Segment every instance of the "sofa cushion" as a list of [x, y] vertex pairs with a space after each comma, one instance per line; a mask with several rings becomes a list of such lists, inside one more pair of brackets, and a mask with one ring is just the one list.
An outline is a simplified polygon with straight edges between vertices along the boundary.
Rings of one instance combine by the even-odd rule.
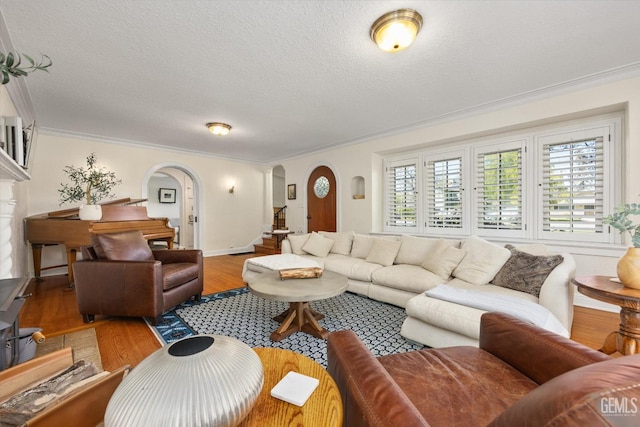
[[91, 235], [92, 245], [99, 258], [106, 259], [113, 261], [143, 261], [155, 259], [146, 239], [139, 230], [130, 231], [115, 233]]
[[[422, 293], [408, 300], [406, 307], [407, 315], [428, 324], [478, 340], [479, 336], [479, 328], [481, 316], [486, 311], [438, 299], [428, 297]], [[447, 285], [463, 289], [506, 295], [537, 302], [537, 298], [529, 294], [493, 285], [473, 285], [459, 279], [453, 278]]]
[[319, 257], [326, 257], [329, 253], [334, 243], [334, 240], [324, 237], [319, 234], [315, 232], [312, 232], [310, 237], [302, 247], [302, 250], [312, 255]]
[[307, 254], [302, 248], [309, 238], [311, 234], [304, 234], [302, 235], [290, 235], [286, 238], [290, 242], [292, 254], [301, 255]]
[[402, 235], [400, 239], [401, 245], [395, 260], [395, 264], [409, 264], [419, 266], [435, 248], [439, 239], [427, 238], [404, 235]]
[[379, 357], [378, 360], [430, 425], [463, 426], [469, 425], [484, 426], [510, 406], [536, 388], [537, 384], [514, 368], [484, 350], [471, 347], [454, 347], [452, 348], [434, 349], [406, 352]]
[[508, 249], [487, 241], [476, 236], [472, 236], [463, 241], [461, 248], [465, 250], [466, 254], [460, 263], [453, 272], [453, 276], [461, 279], [473, 284], [479, 285], [488, 284], [495, 276], [512, 254]]
[[322, 231], [318, 233], [327, 238], [334, 240], [334, 243], [329, 253], [334, 253], [342, 255], [350, 255], [354, 236], [353, 232], [328, 232]]
[[427, 256], [421, 264], [421, 267], [429, 271], [443, 279], [448, 280], [452, 273], [459, 264], [466, 254], [465, 250], [453, 247], [443, 239], [438, 239], [432, 252], [429, 256]]
[[398, 264], [376, 270], [372, 275], [372, 282], [377, 285], [408, 291], [414, 293], [420, 293], [432, 288], [444, 282], [442, 278], [433, 273], [418, 266], [406, 264]]
[[504, 246], [511, 251], [511, 256], [494, 278], [492, 282], [495, 285], [510, 288], [531, 294], [537, 297], [539, 297], [541, 287], [548, 276], [555, 267], [562, 263], [563, 259], [562, 255], [544, 256], [537, 256], [526, 252], [520, 251], [511, 245]]
[[163, 284], [163, 290], [167, 290], [181, 285], [198, 278], [200, 269], [198, 263], [171, 263], [169, 264], [162, 264]]
[[565, 373], [548, 381], [511, 406], [488, 425], [495, 427], [523, 425], [584, 426], [609, 425], [637, 425], [638, 401], [640, 394], [640, 355], [632, 355], [591, 364]]
[[326, 269], [341, 274], [347, 277], [347, 278], [364, 282], [371, 282], [373, 273], [378, 270], [383, 268], [380, 264], [370, 263], [358, 258], [353, 258], [336, 254], [332, 254], [325, 260], [324, 267]]
[[375, 239], [371, 236], [359, 234], [355, 234], [352, 246], [351, 257], [365, 259], [368, 255]]
[[392, 266], [400, 248], [401, 242], [396, 240], [390, 240], [378, 238], [375, 238], [370, 251], [366, 258], [367, 262], [379, 264], [383, 266]]

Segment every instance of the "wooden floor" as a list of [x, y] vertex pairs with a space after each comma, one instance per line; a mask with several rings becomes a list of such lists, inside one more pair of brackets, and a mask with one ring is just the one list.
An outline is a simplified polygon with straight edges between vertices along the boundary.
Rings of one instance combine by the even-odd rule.
[[[84, 324], [77, 308], [74, 290], [68, 288], [66, 275], [46, 277], [42, 282], [36, 283], [32, 280], [26, 291], [33, 294], [26, 302], [20, 315], [20, 327], [41, 327], [45, 335], [50, 337], [90, 327], [95, 327], [104, 369], [111, 370], [126, 364], [134, 366], [151, 353], [162, 346], [142, 318], [119, 318], [103, 316], [96, 316], [96, 321], [91, 324]], [[255, 254], [208, 257], [204, 258], [204, 295], [244, 286], [241, 276], [242, 265], [245, 259], [256, 256]], [[576, 307], [572, 332], [572, 339], [593, 348], [599, 348], [608, 334], [618, 328], [619, 314]]]

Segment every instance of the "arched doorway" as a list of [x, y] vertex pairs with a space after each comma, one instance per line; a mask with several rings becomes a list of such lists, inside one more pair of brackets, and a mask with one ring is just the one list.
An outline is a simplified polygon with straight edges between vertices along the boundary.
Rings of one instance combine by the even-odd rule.
[[191, 248], [200, 248], [202, 240], [202, 229], [198, 220], [201, 215], [202, 185], [200, 179], [189, 166], [173, 162], [169, 162], [156, 165], [148, 170], [142, 181], [142, 197], [148, 199], [147, 209], [151, 217], [155, 214], [154, 205], [158, 208], [159, 196], [157, 190], [158, 184], [153, 184], [159, 182], [167, 182], [175, 184], [176, 189], [175, 194], [176, 205], [171, 215], [163, 214], [168, 205], [163, 206], [161, 217], [168, 217], [172, 226], [176, 229], [176, 236], [180, 247]]
[[326, 166], [318, 166], [311, 174], [307, 183], [307, 231], [337, 231], [336, 224], [337, 220], [336, 207], [336, 180], [335, 176], [330, 168]]

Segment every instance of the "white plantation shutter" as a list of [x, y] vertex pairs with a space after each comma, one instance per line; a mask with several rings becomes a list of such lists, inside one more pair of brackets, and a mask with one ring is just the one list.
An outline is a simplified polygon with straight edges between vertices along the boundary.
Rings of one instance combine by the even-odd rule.
[[543, 143], [542, 152], [542, 232], [547, 234], [547, 237], [568, 239], [570, 234], [580, 234], [582, 240], [601, 241], [604, 229], [602, 220], [605, 212], [605, 175], [604, 134], [594, 137], [575, 140], [567, 135], [567, 142]]
[[509, 144], [512, 148], [500, 151], [493, 149], [486, 151], [478, 152], [476, 156], [476, 179], [475, 192], [476, 208], [475, 225], [478, 234], [494, 234], [499, 230], [501, 235], [519, 236], [524, 229], [523, 214], [523, 172], [522, 168], [523, 156], [522, 142], [514, 144]]
[[455, 233], [464, 229], [463, 206], [463, 156], [440, 159], [425, 159], [426, 167], [425, 187], [426, 201], [426, 225], [427, 231], [436, 233], [441, 232]]
[[390, 230], [399, 230], [408, 231], [417, 229], [418, 224], [417, 215], [417, 209], [418, 195], [417, 186], [418, 182], [417, 175], [418, 170], [417, 165], [417, 158], [410, 158], [388, 162], [385, 168], [386, 176], [386, 225], [385, 229]]

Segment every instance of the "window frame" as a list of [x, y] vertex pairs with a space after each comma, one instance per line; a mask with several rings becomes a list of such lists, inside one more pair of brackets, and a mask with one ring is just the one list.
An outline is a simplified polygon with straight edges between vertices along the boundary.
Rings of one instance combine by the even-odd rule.
[[[385, 160], [384, 165], [384, 213], [385, 231], [399, 232], [404, 233], [417, 233], [420, 231], [421, 217], [421, 209], [419, 208], [421, 181], [421, 169], [419, 166], [419, 157], [415, 156], [396, 158]], [[394, 204], [390, 203], [389, 196], [393, 193], [390, 187], [391, 179], [391, 169], [411, 165], [415, 167], [415, 210], [416, 214], [415, 221], [415, 225], [411, 226], [405, 226], [393, 225], [391, 218], [391, 211]]]
[[[479, 236], [492, 237], [527, 238], [527, 224], [529, 207], [527, 187], [527, 147], [529, 140], [528, 138], [516, 138], [499, 141], [495, 141], [490, 144], [477, 145], [473, 147], [472, 152], [472, 186], [473, 192], [470, 221], [472, 233]], [[480, 167], [479, 156], [488, 154], [509, 152], [520, 150], [520, 210], [521, 220], [519, 229], [509, 229], [503, 228], [495, 229], [479, 227], [480, 200], [478, 196], [482, 185], [480, 181], [480, 176], [481, 172]]]
[[[592, 133], [594, 129], [605, 129], [607, 134], [603, 150], [603, 216], [609, 215], [620, 202], [623, 194], [623, 165], [624, 141], [622, 133], [623, 113], [617, 112], [529, 128], [451, 143], [444, 146], [435, 146], [396, 156], [391, 155], [383, 159], [384, 172], [383, 221], [383, 232], [458, 238], [462, 236], [477, 235], [491, 240], [520, 241], [530, 241], [576, 247], [596, 247], [606, 245], [620, 244], [623, 240], [616, 231], [607, 226], [594, 238], [588, 234], [547, 232], [541, 231], [543, 214], [542, 196], [543, 162], [542, 153], [544, 144], [567, 135], [575, 137]], [[522, 145], [522, 228], [518, 230], [490, 230], [477, 228], [477, 202], [475, 198], [477, 155], [498, 146], [501, 150], [518, 144]], [[461, 229], [433, 227], [428, 224], [429, 200], [429, 162], [450, 159], [460, 156], [462, 160], [462, 225]], [[416, 161], [416, 227], [399, 227], [389, 226], [389, 216], [387, 190], [387, 169], [390, 164], [409, 160]]]
[[[445, 151], [435, 152], [423, 155], [423, 166], [424, 170], [423, 177], [423, 217], [424, 215], [423, 229], [425, 233], [440, 235], [469, 235], [468, 209], [469, 205], [467, 186], [467, 181], [465, 169], [468, 161], [468, 149], [454, 149]], [[460, 173], [461, 177], [461, 227], [438, 227], [430, 225], [430, 205], [432, 200], [430, 196], [434, 190], [431, 186], [429, 181], [430, 177], [430, 163], [437, 162], [442, 162], [456, 159], [460, 157], [461, 165]]]
[[611, 173], [611, 168], [618, 170], [622, 168], [615, 167], [616, 160], [614, 144], [616, 127], [615, 123], [598, 125], [594, 122], [594, 125], [577, 129], [566, 129], [555, 132], [547, 132], [535, 136], [536, 144], [536, 156], [539, 164], [537, 182], [538, 189], [537, 194], [537, 235], [539, 239], [554, 241], [565, 241], [569, 239], [586, 243], [615, 243], [619, 241], [609, 226], [603, 224], [601, 233], [562, 233], [544, 230], [544, 155], [545, 145], [549, 145], [578, 142], [603, 137], [602, 154], [603, 158], [602, 165], [603, 184], [602, 193], [602, 217], [613, 211], [614, 202], [620, 198], [615, 192], [616, 175]]

